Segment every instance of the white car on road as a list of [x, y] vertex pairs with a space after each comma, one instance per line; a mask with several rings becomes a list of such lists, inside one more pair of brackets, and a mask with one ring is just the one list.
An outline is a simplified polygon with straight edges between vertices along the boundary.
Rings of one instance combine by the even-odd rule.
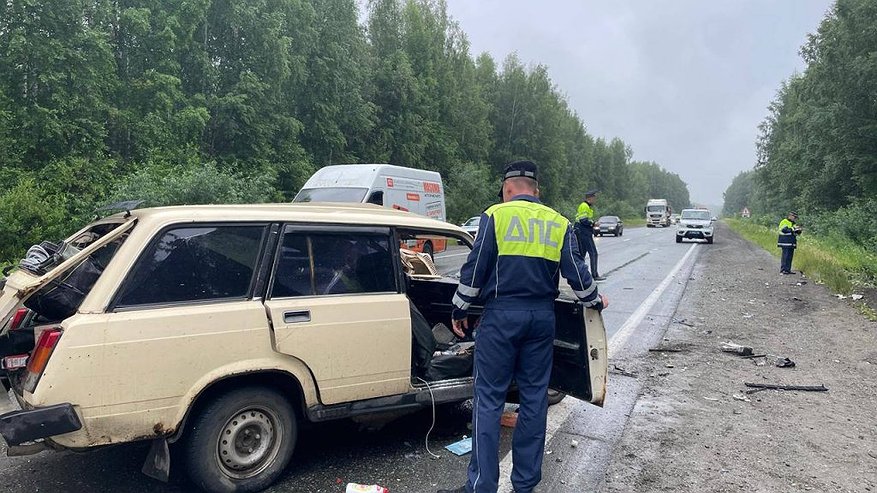
[[705, 209], [683, 209], [677, 224], [676, 239], [676, 243], [681, 243], [683, 239], [703, 239], [709, 244], [713, 243], [714, 233], [713, 219], [709, 210]]

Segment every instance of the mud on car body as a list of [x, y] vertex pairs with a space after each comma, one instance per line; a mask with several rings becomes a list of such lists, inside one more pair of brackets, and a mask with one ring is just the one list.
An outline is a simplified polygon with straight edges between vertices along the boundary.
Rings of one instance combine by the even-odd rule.
[[[440, 236], [471, 247], [471, 237], [455, 225], [371, 205], [309, 204], [189, 206], [134, 210], [95, 221], [56, 246], [40, 269], [21, 268], [9, 274], [0, 299], [0, 354], [9, 364], [6, 373], [20, 410], [0, 416], [0, 432], [14, 454], [34, 452], [46, 447], [81, 450], [148, 439], [153, 443], [143, 471], [166, 481], [171, 443], [195, 486], [206, 491], [259, 491], [277, 480], [292, 459], [300, 424], [388, 412], [416, 411], [432, 404], [466, 400], [472, 396], [471, 351], [453, 352], [468, 341], [437, 341], [432, 332], [449, 319], [457, 280], [437, 272], [429, 256], [399, 249], [406, 241]], [[552, 389], [601, 406], [606, 391], [606, 338], [600, 314], [573, 301], [557, 300], [558, 323]], [[471, 312], [473, 325], [480, 312], [476, 306]]]

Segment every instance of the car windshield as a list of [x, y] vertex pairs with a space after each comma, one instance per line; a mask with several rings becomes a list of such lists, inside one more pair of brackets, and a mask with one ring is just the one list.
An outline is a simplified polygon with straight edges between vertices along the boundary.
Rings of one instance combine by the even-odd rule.
[[466, 226], [478, 226], [480, 221], [480, 216], [476, 216], [469, 219], [462, 225]]
[[302, 189], [294, 199], [293, 202], [350, 202], [361, 203], [365, 196], [367, 189], [363, 188], [337, 187], [339, 188], [322, 188]]
[[651, 205], [653, 206], [648, 206], [647, 209], [650, 212], [663, 212], [666, 208], [666, 206], [660, 205]]
[[617, 223], [618, 221], [618, 217], [614, 216], [604, 216], [600, 218], [599, 218], [598, 222], [600, 223], [604, 223], [608, 224], [613, 223]]
[[709, 211], [704, 210], [702, 211], [683, 211], [682, 216], [683, 219], [704, 220], [709, 220], [711, 219]]

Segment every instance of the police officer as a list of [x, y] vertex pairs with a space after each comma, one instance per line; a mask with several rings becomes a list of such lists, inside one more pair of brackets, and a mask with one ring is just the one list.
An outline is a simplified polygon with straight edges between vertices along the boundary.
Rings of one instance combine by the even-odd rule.
[[585, 306], [601, 309], [607, 305], [607, 300], [599, 294], [576, 244], [569, 221], [539, 200], [536, 164], [530, 161], [517, 161], [506, 165], [503, 175], [502, 203], [490, 207], [482, 215], [474, 247], [461, 270], [459, 287], [454, 296], [452, 322], [454, 332], [461, 338], [468, 327], [467, 310], [472, 302], [484, 303], [484, 312], [475, 335], [473, 445], [466, 485], [454, 490], [438, 490], [446, 493], [497, 492], [499, 477], [499, 460], [498, 453], [501, 416], [510, 382], [514, 379], [520, 391], [520, 407], [513, 439], [513, 468], [511, 479], [516, 493], [530, 493], [540, 481], [546, 429], [548, 383], [552, 365], [555, 325], [554, 302], [558, 294], [559, 274], [564, 277]]
[[792, 261], [797, 244], [797, 236], [801, 234], [802, 230], [796, 223], [798, 216], [795, 212], [789, 212], [788, 216], [779, 223], [778, 232], [778, 239], [777, 246], [782, 249], [780, 272], [782, 274], [791, 274]]
[[595, 280], [604, 280], [605, 277], [600, 276], [598, 269], [598, 254], [594, 237], [594, 212], [592, 206], [596, 201], [597, 189], [586, 192], [584, 201], [579, 205], [575, 219], [575, 226], [574, 230], [579, 243], [579, 247], [583, 256], [587, 255], [590, 261], [590, 270]]

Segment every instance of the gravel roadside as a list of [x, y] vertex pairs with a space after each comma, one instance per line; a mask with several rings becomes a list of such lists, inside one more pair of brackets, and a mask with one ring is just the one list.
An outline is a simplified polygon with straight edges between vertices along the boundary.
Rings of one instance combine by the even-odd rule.
[[[868, 322], [852, 307], [833, 296], [827, 289], [797, 275], [779, 276], [777, 260], [720, 224], [715, 244], [704, 249], [661, 347], [676, 349], [680, 352], [653, 352], [626, 370], [635, 372], [645, 385], [607, 470], [603, 491], [754, 491], [758, 492], [813, 491], [877, 491], [877, 323]], [[796, 385], [826, 385], [828, 392], [766, 390], [747, 395], [744, 382]], [[769, 354], [768, 358], [744, 358], [719, 351], [721, 343], [729, 341], [753, 347], [755, 354]], [[788, 357], [797, 364], [794, 368], [776, 368], [775, 357]]]

